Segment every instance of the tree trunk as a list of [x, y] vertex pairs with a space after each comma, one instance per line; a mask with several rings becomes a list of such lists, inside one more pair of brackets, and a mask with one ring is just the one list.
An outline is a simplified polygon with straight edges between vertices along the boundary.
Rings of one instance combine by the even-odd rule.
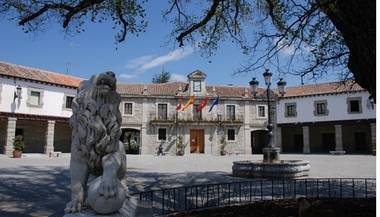
[[370, 93], [372, 97], [376, 100], [376, 0], [333, 0], [331, 4], [323, 5], [322, 8], [323, 12], [328, 16], [335, 26], [341, 33], [350, 52], [348, 66], [349, 70], [353, 73], [356, 82]]

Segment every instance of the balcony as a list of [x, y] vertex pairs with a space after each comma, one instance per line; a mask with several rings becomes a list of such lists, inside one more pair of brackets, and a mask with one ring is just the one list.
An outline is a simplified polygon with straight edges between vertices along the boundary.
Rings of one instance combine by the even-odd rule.
[[235, 115], [235, 117], [229, 117], [222, 115], [218, 115], [217, 117], [213, 117], [209, 115], [205, 117], [194, 116], [191, 114], [172, 114], [166, 117], [158, 116], [155, 114], [150, 114], [150, 123], [153, 124], [171, 124], [186, 125], [190, 124], [205, 125], [241, 125], [244, 123], [244, 119], [243, 115]]

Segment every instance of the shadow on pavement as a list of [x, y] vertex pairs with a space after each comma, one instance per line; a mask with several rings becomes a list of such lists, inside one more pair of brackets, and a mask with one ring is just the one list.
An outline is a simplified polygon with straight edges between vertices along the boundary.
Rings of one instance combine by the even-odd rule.
[[[69, 170], [61, 167], [46, 167], [22, 166], [15, 168], [0, 169], [0, 216], [9, 217], [18, 217], [22, 216], [29, 217], [39, 216], [61, 217], [65, 214], [63, 210], [70, 197], [70, 186]], [[217, 171], [205, 172], [171, 173], [145, 172], [140, 169], [128, 168], [127, 176], [129, 188], [131, 193], [152, 190], [157, 190], [163, 188], [178, 187], [186, 185], [192, 185], [208, 183], [214, 183], [230, 181], [237, 181], [242, 179], [231, 177], [229, 173]]]

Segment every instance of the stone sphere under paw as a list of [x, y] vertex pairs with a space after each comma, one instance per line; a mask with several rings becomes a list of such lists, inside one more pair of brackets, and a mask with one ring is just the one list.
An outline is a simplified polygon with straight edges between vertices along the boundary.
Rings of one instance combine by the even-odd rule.
[[102, 195], [100, 193], [101, 181], [101, 177], [98, 177], [93, 181], [89, 184], [87, 196], [87, 202], [90, 206], [96, 213], [103, 214], [109, 214], [117, 212], [123, 205], [124, 202], [126, 197], [126, 193], [120, 181], [118, 181], [117, 186], [116, 194], [114, 197], [106, 198]]

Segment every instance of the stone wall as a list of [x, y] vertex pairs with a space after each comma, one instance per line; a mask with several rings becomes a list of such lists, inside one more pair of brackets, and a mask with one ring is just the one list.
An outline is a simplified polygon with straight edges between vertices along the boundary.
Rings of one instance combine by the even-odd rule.
[[0, 122], [0, 154], [4, 154], [4, 150], [6, 145], [6, 132], [7, 124], [7, 120], [5, 120], [1, 119]]
[[46, 144], [46, 138], [47, 122], [41, 121], [21, 120], [17, 120], [16, 125], [16, 132], [22, 129], [23, 133], [25, 146], [24, 151], [24, 153], [44, 153], [44, 148]]
[[71, 129], [68, 122], [56, 122], [55, 124], [54, 143], [54, 151], [56, 151], [66, 153], [70, 153], [71, 149]]
[[[371, 140], [371, 132], [370, 125], [367, 123], [357, 123], [359, 124], [351, 125], [343, 125], [342, 127], [343, 141], [343, 148], [346, 152], [347, 153], [370, 153], [372, 148], [371, 145], [370, 138]], [[356, 147], [355, 133], [364, 133], [365, 135], [365, 139], [364, 144], [357, 144], [360, 146], [364, 146], [362, 147]]]

